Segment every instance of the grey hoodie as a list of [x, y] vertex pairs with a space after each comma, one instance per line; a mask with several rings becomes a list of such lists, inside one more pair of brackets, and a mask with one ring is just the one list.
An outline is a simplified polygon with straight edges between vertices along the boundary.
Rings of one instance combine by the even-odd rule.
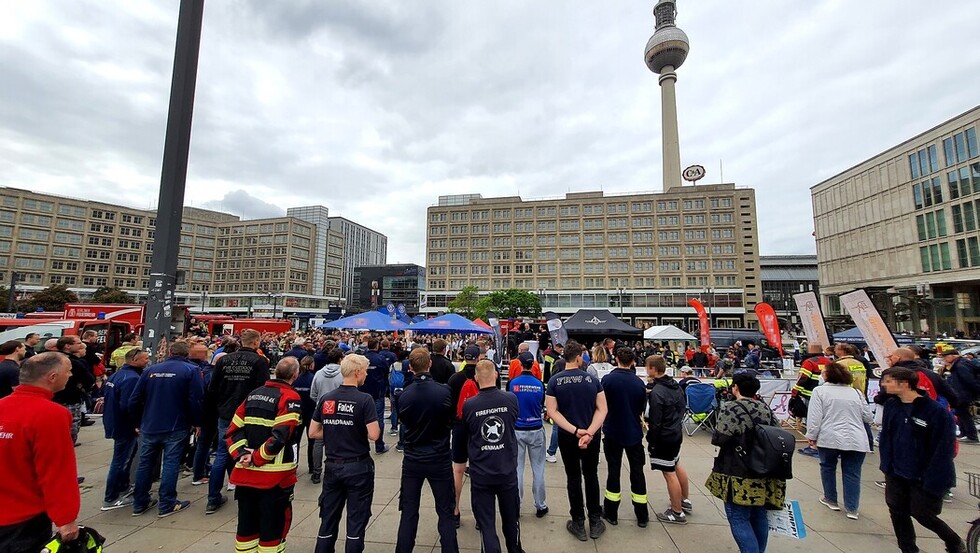
[[341, 372], [340, 364], [331, 363], [326, 365], [315, 373], [313, 381], [310, 388], [310, 397], [314, 399], [315, 404], [319, 405], [320, 401], [324, 395], [333, 390], [337, 389], [342, 384], [343, 378]]

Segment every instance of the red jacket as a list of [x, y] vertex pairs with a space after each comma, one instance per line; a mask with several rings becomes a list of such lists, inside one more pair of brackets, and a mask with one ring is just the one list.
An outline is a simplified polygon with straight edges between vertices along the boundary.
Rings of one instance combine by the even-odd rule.
[[80, 508], [80, 494], [77, 482], [77, 470], [74, 449], [70, 431], [72, 418], [67, 408], [52, 401], [53, 393], [40, 387], [22, 384], [14, 389], [12, 394], [0, 400], [0, 456], [4, 477], [0, 479], [0, 497], [3, 501], [3, 507], [0, 511], [0, 527], [20, 523], [44, 513], [58, 526], [63, 526], [77, 519]]
[[[282, 380], [270, 380], [265, 385], [250, 392], [233, 417], [225, 438], [230, 455], [237, 461], [229, 480], [233, 484], [260, 489], [283, 488], [295, 485], [298, 460], [296, 455], [302, 435], [301, 398], [294, 388]], [[252, 465], [247, 467], [237, 463], [238, 459], [246, 453], [246, 449], [252, 449]]]

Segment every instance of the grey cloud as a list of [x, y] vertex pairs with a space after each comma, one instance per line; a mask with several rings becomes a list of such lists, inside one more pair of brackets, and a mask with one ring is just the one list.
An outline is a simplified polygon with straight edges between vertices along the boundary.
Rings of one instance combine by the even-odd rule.
[[285, 210], [275, 205], [253, 195], [242, 189], [238, 189], [226, 193], [222, 199], [207, 201], [200, 205], [205, 208], [234, 214], [246, 219], [252, 219], [281, 217], [285, 215]]

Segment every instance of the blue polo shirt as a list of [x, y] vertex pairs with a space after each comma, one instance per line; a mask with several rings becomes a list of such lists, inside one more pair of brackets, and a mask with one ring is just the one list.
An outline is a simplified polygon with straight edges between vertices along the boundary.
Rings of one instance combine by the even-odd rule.
[[544, 384], [529, 372], [525, 371], [509, 383], [510, 391], [518, 398], [519, 414], [515, 425], [517, 430], [527, 431], [540, 429], [543, 425], [542, 414], [542, 406], [544, 402], [545, 391]]
[[[558, 411], [574, 426], [584, 429], [590, 427], [595, 411], [597, 394], [604, 391], [600, 381], [580, 368], [567, 369], [550, 377], [547, 387], [547, 395], [556, 398]], [[567, 432], [560, 428], [560, 432]]]

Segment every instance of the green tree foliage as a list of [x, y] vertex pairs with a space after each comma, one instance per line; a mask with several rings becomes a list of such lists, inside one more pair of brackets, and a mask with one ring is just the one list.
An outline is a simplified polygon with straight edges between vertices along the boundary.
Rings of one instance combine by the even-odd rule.
[[539, 296], [526, 290], [520, 289], [508, 289], [494, 292], [479, 299], [474, 312], [476, 317], [484, 318], [489, 310], [495, 313], [502, 319], [525, 317], [535, 318], [541, 316], [541, 305]]
[[129, 294], [115, 287], [99, 287], [94, 293], [91, 300], [94, 303], [135, 304], [135, 298]]
[[34, 293], [17, 303], [17, 310], [23, 312], [35, 312], [39, 307], [46, 311], [62, 311], [64, 308], [64, 304], [78, 302], [79, 300], [78, 296], [64, 285], [54, 285]]
[[456, 313], [469, 319], [475, 318], [475, 313], [479, 299], [478, 293], [479, 289], [475, 286], [464, 286], [461, 290], [459, 294], [446, 306], [450, 312]]

